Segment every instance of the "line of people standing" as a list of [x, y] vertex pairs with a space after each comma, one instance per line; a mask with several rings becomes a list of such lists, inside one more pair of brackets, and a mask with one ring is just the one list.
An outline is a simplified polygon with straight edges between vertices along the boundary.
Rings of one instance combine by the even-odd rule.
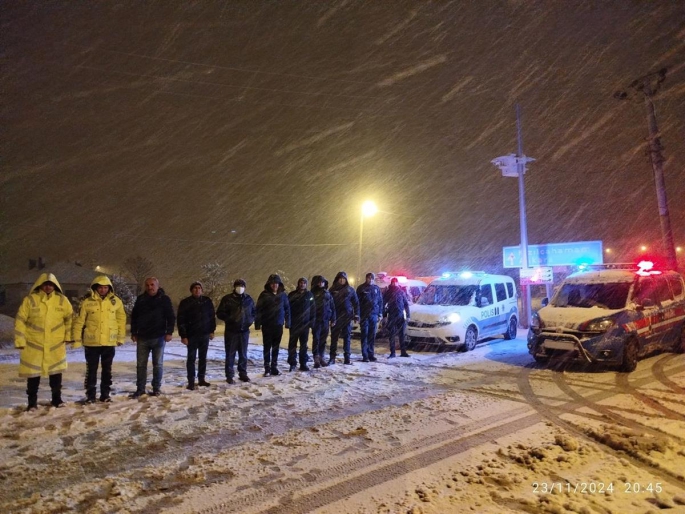
[[[246, 282], [242, 279], [235, 280], [232, 292], [222, 298], [216, 311], [210, 298], [203, 295], [202, 283], [195, 281], [190, 286], [191, 295], [180, 302], [176, 317], [170, 300], [155, 277], [145, 279], [145, 292], [137, 297], [131, 316], [131, 340], [136, 343], [136, 390], [129, 396], [136, 399], [145, 394], [158, 397], [161, 393], [165, 344], [170, 341], [176, 324], [182, 342], [187, 348], [187, 389], [210, 386], [206, 376], [209, 341], [214, 339], [217, 317], [225, 323], [224, 345], [226, 353], [225, 366], [226, 382], [233, 385], [236, 353], [239, 381], [250, 382], [247, 370], [247, 349], [251, 325], [262, 331], [264, 376], [279, 375], [278, 356], [284, 328], [289, 329], [288, 362], [290, 370], [309, 371], [308, 339], [311, 331], [314, 369], [336, 364], [338, 341], [342, 339], [343, 363], [351, 366], [351, 331], [353, 322], [359, 322], [362, 336], [362, 362], [375, 362], [375, 339], [379, 316], [386, 316], [390, 339], [390, 358], [395, 357], [395, 337], [399, 336], [402, 356], [407, 357], [404, 334], [409, 312], [408, 300], [395, 278], [384, 295], [373, 282], [374, 276], [370, 272], [356, 291], [349, 285], [346, 272], [337, 273], [331, 288], [323, 275], [313, 276], [311, 291], [306, 278], [299, 278], [296, 290], [287, 295], [279, 274], [270, 275], [256, 302], [246, 292]], [[126, 315], [122, 301], [116, 295], [111, 281], [104, 275], [95, 278], [76, 319], [71, 306], [54, 274], [42, 273], [22, 303], [15, 322], [15, 346], [21, 350], [19, 375], [27, 378], [28, 411], [36, 408], [40, 376], [48, 376], [52, 394], [52, 406], [61, 407], [61, 374], [66, 368], [66, 344], [73, 343], [74, 349], [84, 345], [86, 362], [85, 403], [95, 403], [97, 394], [97, 370], [101, 367], [100, 402], [111, 402], [112, 368], [116, 347], [124, 344]], [[150, 354], [152, 358], [152, 392], [146, 392], [147, 368]], [[326, 361], [326, 341], [330, 331], [330, 353]]]

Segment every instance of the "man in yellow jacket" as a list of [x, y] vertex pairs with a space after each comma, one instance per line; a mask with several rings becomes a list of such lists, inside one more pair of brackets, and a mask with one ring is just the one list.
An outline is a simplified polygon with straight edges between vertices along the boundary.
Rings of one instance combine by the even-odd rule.
[[100, 402], [111, 402], [110, 391], [112, 380], [112, 364], [114, 359], [116, 346], [122, 345], [125, 340], [125, 330], [126, 316], [123, 304], [120, 298], [116, 296], [110, 279], [103, 275], [95, 278], [91, 284], [91, 293], [83, 299], [79, 313], [73, 322], [72, 339], [77, 347], [83, 343], [87, 367], [85, 383], [87, 404], [95, 403], [98, 365], [101, 361], [102, 368], [100, 386]]
[[48, 376], [52, 394], [51, 404], [56, 408], [64, 405], [61, 397], [62, 373], [67, 369], [66, 350], [66, 343], [70, 340], [72, 323], [73, 309], [68, 299], [63, 295], [61, 286], [54, 275], [50, 273], [42, 273], [34, 284], [29, 295], [22, 302], [15, 320], [15, 347], [21, 349], [19, 369], [19, 376], [27, 378], [28, 410], [37, 409], [37, 396], [41, 376]]

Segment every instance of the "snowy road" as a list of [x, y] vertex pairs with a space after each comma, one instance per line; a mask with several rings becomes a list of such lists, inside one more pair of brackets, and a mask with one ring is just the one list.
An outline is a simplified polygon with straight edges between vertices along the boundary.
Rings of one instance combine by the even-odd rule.
[[[114, 368], [116, 395], [113, 403], [87, 406], [70, 403], [63, 409], [40, 408], [37, 413], [23, 413], [25, 383], [17, 377], [11, 354], [0, 365], [2, 512], [13, 512], [223, 512], [535, 512], [646, 512], [660, 508], [685, 513], [685, 355], [661, 354], [641, 361], [633, 374], [581, 369], [549, 370], [535, 365], [526, 350], [523, 331], [515, 341], [491, 340], [470, 353], [416, 354], [410, 359], [384, 359], [387, 348], [381, 345], [379, 361], [262, 378], [260, 374], [261, 349], [258, 344], [250, 345], [252, 383], [228, 386], [224, 381], [221, 343], [212, 343], [209, 389], [185, 390], [184, 348], [175, 340], [166, 349], [164, 397], [127, 400], [135, 378], [134, 345], [119, 348]], [[83, 365], [80, 350], [71, 351], [64, 398], [69, 402], [82, 398]], [[44, 383], [40, 398], [46, 399], [49, 393]]]

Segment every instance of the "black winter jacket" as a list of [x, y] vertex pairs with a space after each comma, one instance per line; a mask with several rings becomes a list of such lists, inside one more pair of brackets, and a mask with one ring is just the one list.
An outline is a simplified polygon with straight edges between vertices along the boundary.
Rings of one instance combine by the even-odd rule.
[[406, 313], [406, 319], [410, 319], [409, 303], [405, 292], [400, 287], [391, 285], [386, 291], [383, 296], [383, 302], [385, 307], [384, 314], [388, 316], [388, 323], [395, 323], [399, 321], [404, 321]]
[[238, 294], [234, 292], [224, 296], [221, 300], [216, 314], [218, 318], [225, 322], [225, 333], [240, 333], [248, 331], [250, 326], [255, 321], [255, 305], [253, 299], [247, 294]]
[[[331, 323], [335, 323], [336, 319], [336, 314], [333, 299], [330, 293], [327, 289], [328, 283], [324, 277], [317, 275], [312, 278], [312, 282], [313, 286], [311, 291], [314, 297], [314, 301], [316, 306], [316, 323], [320, 325], [325, 325]], [[320, 281], [324, 281], [324, 286], [319, 288], [318, 284]]]
[[255, 327], [258, 331], [264, 325], [271, 327], [285, 325], [286, 329], [290, 327], [290, 307], [287, 294], [285, 292], [283, 284], [279, 284], [278, 292], [274, 294], [269, 287], [268, 282], [258, 298], [256, 309]]
[[383, 297], [380, 288], [374, 284], [366, 284], [366, 282], [357, 287], [356, 292], [359, 300], [361, 320], [374, 316], [381, 316], [383, 312]]
[[[336, 276], [333, 284], [330, 289], [330, 293], [333, 298], [336, 312], [337, 321], [349, 320], [350, 322], [355, 317], [359, 317], [359, 302], [355, 290], [351, 287], [347, 281], [347, 276], [345, 272], [339, 272]], [[346, 284], [341, 286], [338, 281], [341, 277], [345, 278]]]
[[163, 288], [159, 288], [155, 296], [151, 296], [146, 293], [139, 295], [136, 300], [131, 316], [131, 335], [139, 338], [148, 339], [163, 337], [166, 335], [170, 335], [174, 332], [175, 317], [171, 300], [164, 292]]
[[304, 291], [296, 290], [288, 294], [288, 298], [290, 306], [291, 319], [290, 330], [299, 329], [305, 329], [314, 325], [316, 318], [316, 306], [312, 292], [305, 290]]
[[196, 298], [191, 295], [180, 302], [177, 313], [177, 320], [178, 332], [181, 338], [204, 336], [214, 333], [216, 328], [216, 321], [214, 305], [209, 297], [203, 296]]

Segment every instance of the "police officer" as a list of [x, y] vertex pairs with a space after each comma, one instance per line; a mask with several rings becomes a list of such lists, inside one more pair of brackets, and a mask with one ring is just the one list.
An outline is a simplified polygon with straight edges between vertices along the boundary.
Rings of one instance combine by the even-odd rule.
[[375, 344], [376, 332], [379, 318], [383, 312], [383, 297], [380, 289], [374, 282], [375, 276], [372, 272], [366, 273], [365, 282], [359, 285], [356, 291], [359, 300], [360, 310], [360, 322], [362, 358], [362, 362], [373, 362], [377, 360], [375, 356]]

